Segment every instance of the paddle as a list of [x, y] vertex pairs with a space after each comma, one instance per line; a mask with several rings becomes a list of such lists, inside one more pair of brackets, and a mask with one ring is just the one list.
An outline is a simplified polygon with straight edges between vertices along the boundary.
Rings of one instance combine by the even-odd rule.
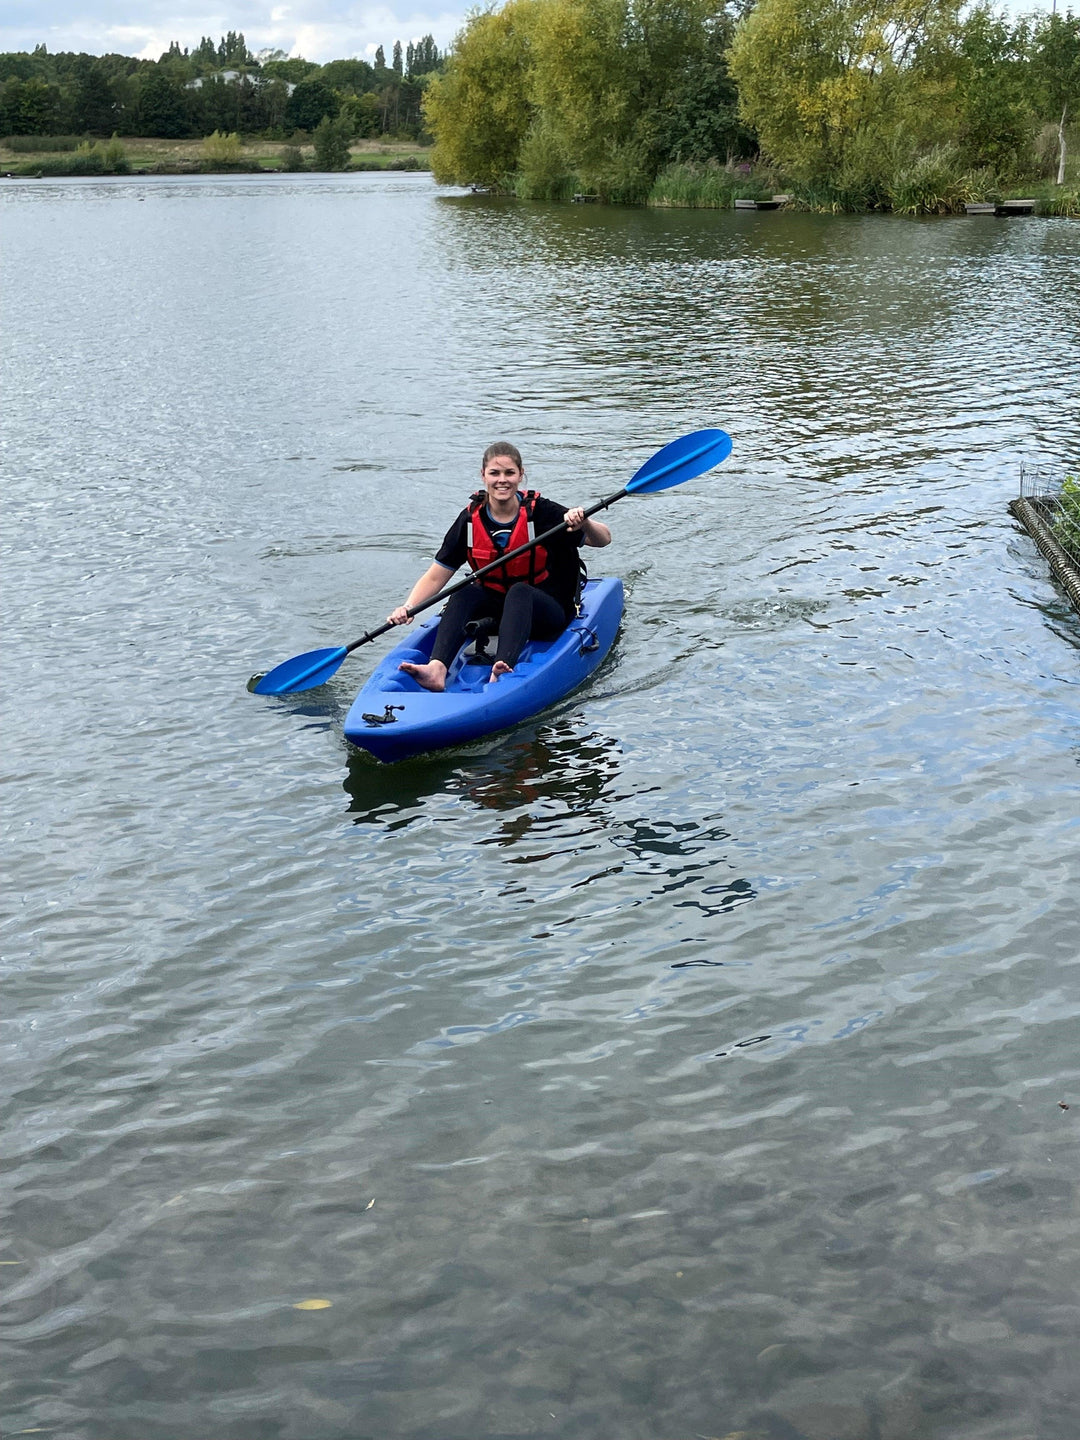
[[[586, 509], [584, 513], [588, 517], [608, 507], [626, 495], [655, 493], [690, 480], [724, 461], [732, 450], [732, 439], [721, 429], [703, 429], [686, 435], [670, 443], [654, 454], [622, 489]], [[282, 695], [296, 693], [317, 687], [332, 678], [346, 657], [356, 649], [396, 627], [386, 622], [347, 645], [306, 652], [283, 662], [261, 677], [252, 688], [255, 694]], [[503, 554], [499, 558], [408, 610], [410, 617], [445, 600], [452, 594], [565, 529], [564, 523], [542, 533], [529, 542]]]

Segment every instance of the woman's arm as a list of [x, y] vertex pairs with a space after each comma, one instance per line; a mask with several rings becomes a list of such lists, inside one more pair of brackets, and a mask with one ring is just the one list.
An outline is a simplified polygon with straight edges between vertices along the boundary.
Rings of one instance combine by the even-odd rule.
[[566, 511], [565, 520], [567, 528], [571, 533], [582, 532], [585, 544], [594, 548], [605, 548], [612, 540], [610, 529], [604, 524], [591, 518], [586, 518], [583, 507], [574, 507]]
[[413, 617], [406, 612], [411, 608], [421, 604], [437, 595], [444, 587], [453, 574], [453, 570], [437, 562], [433, 562], [415, 584], [403, 605], [396, 608], [387, 618], [390, 623], [395, 625], [410, 623]]

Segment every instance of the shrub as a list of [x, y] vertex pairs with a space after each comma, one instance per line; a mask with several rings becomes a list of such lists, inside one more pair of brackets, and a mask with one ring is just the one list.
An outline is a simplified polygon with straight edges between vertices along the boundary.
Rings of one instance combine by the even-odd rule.
[[948, 214], [959, 210], [972, 198], [973, 188], [955, 147], [942, 145], [934, 147], [894, 173], [887, 185], [888, 200], [894, 213], [913, 215]]
[[81, 142], [77, 136], [31, 136], [13, 135], [3, 138], [2, 145], [13, 153], [35, 153], [74, 152]]
[[98, 151], [92, 150], [80, 151], [73, 155], [48, 157], [24, 163], [16, 167], [15, 173], [19, 175], [63, 176], [98, 175], [105, 173], [105, 164], [103, 155]]
[[332, 119], [325, 114], [315, 129], [313, 140], [315, 168], [326, 171], [343, 171], [348, 165], [350, 156], [349, 147], [349, 125], [346, 119]]
[[659, 173], [650, 190], [647, 204], [661, 207], [730, 209], [736, 198], [765, 199], [772, 193], [771, 188], [751, 176], [740, 174], [714, 164], [683, 163], [668, 166]]
[[209, 136], [204, 138], [201, 149], [201, 157], [205, 165], [213, 167], [235, 165], [242, 160], [242, 147], [238, 132], [227, 134], [216, 130]]
[[103, 152], [104, 166], [106, 170], [116, 174], [127, 173], [130, 168], [127, 158], [126, 149], [115, 133], [105, 146]]
[[302, 153], [299, 147], [294, 145], [285, 147], [280, 154], [281, 170], [289, 172], [298, 172], [306, 169]]
[[1080, 218], [1080, 188], [1075, 187], [1071, 189], [1063, 189], [1052, 196], [1047, 203], [1047, 210], [1050, 214], [1075, 218]]

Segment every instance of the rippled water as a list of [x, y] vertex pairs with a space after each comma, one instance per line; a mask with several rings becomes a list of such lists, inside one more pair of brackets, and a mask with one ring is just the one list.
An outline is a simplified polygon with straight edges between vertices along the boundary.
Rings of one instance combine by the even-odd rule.
[[[2, 189], [6, 846], [4, 1432], [105, 1440], [355, 1440], [359, 1436], [656, 1440], [743, 1432], [776, 1440], [1074, 1440], [1080, 1429], [1078, 1262], [1080, 623], [1007, 513], [1022, 458], [1075, 470], [1080, 450], [1080, 229], [1066, 221], [850, 218], [531, 207], [438, 192], [425, 176], [10, 183]], [[248, 695], [248, 675], [311, 645], [345, 643], [383, 617], [428, 561], [492, 437], [517, 439], [541, 489], [570, 504], [611, 492], [666, 440], [713, 423], [734, 435], [734, 456], [709, 478], [611, 511], [615, 542], [593, 565], [626, 580], [628, 611], [614, 657], [583, 692], [514, 735], [390, 768], [346, 749], [340, 723], [379, 646], [355, 655], [326, 690], [280, 702]]]

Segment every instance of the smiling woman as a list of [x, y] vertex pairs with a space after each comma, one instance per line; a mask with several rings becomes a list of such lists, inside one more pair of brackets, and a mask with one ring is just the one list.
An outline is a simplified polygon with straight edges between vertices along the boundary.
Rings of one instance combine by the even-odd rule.
[[[483, 489], [475, 494], [448, 530], [432, 564], [417, 581], [405, 602], [387, 617], [393, 626], [411, 622], [414, 607], [435, 599], [462, 563], [486, 574], [451, 596], [441, 619], [430, 660], [425, 663], [403, 662], [401, 668], [427, 690], [443, 691], [448, 667], [464, 640], [469, 623], [479, 620], [491, 621], [498, 630], [498, 646], [490, 677], [493, 682], [511, 672], [527, 641], [552, 639], [564, 629], [574, 612], [584, 574], [577, 555], [582, 544], [601, 549], [612, 541], [607, 525], [587, 517], [582, 506], [569, 509], [522, 487], [526, 479], [521, 453], [510, 443], [499, 442], [486, 449], [480, 471]], [[528, 545], [525, 553], [491, 569], [501, 552], [511, 552]], [[532, 543], [538, 534], [554, 531], [545, 544]]]

